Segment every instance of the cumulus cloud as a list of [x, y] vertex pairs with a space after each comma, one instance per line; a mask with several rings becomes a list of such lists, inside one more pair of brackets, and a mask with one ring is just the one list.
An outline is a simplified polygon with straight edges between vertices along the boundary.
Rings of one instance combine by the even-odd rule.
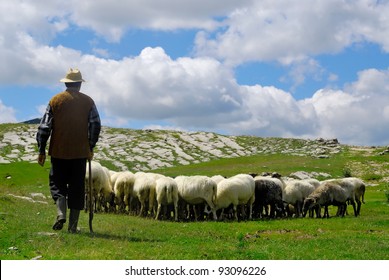
[[248, 61], [278, 61], [283, 64], [295, 63], [303, 57], [326, 53], [335, 53], [354, 43], [366, 40], [374, 42], [382, 46], [385, 50], [389, 51], [389, 39], [381, 34], [388, 34], [389, 28], [389, 22], [386, 15], [389, 11], [389, 6], [384, 2], [360, 0], [354, 1], [322, 0], [282, 0], [278, 1], [266, 0], [264, 1], [253, 1], [251, 6], [238, 9], [231, 13], [225, 21], [225, 27], [215, 33], [204, 31], [197, 34], [197, 53], [204, 55], [210, 55], [225, 60], [229, 63], [238, 64]]
[[119, 61], [99, 59], [91, 56], [83, 57], [82, 62], [83, 68], [88, 73], [92, 73], [92, 80], [84, 86], [91, 93], [97, 102], [103, 106], [105, 111], [109, 115], [119, 115], [128, 119], [155, 120], [172, 120], [180, 126], [203, 122], [209, 124], [209, 117], [214, 116], [224, 121], [231, 120], [234, 111], [238, 110], [242, 100], [237, 93], [238, 86], [235, 81], [231, 70], [212, 58], [179, 58], [175, 60], [171, 59], [162, 48], [157, 48], [146, 48], [136, 57], [123, 59]]
[[168, 31], [179, 29], [200, 29], [211, 30], [219, 26], [218, 17], [223, 17], [237, 8], [245, 5], [251, 2], [251, 0], [234, 1], [234, 0], [219, 1], [197, 0], [199, 1], [183, 0], [179, 1], [175, 0], [160, 1], [146, 0], [104, 1], [85, 0], [83, 1], [71, 1], [73, 8], [71, 18], [77, 25], [89, 28], [102, 35], [109, 40], [116, 42], [120, 40], [123, 35], [128, 29], [135, 28], [145, 28]]
[[386, 128], [388, 123], [387, 106], [389, 103], [388, 89], [389, 91], [389, 70], [368, 69], [360, 72], [358, 76], [358, 80], [347, 86], [342, 90], [328, 90], [324, 89], [317, 92], [310, 98], [300, 101], [301, 104], [313, 106], [317, 115], [317, 123], [320, 128], [318, 135], [330, 137], [337, 137], [346, 143], [360, 144], [369, 143], [377, 145], [383, 145], [388, 144], [389, 134]]
[[16, 122], [15, 111], [15, 109], [11, 107], [9, 107], [3, 104], [2, 100], [0, 100], [0, 123], [11, 123]]
[[340, 90], [322, 89], [316, 92], [312, 97], [297, 101], [291, 93], [269, 86], [244, 86], [237, 84], [230, 69], [216, 60], [209, 58], [184, 58], [172, 59], [160, 48], [145, 48], [139, 56], [118, 61], [98, 59], [93, 57], [83, 58], [84, 67], [97, 67], [95, 71], [91, 68], [88, 72], [92, 73], [93, 80], [88, 83], [86, 90], [91, 93], [106, 113], [110, 116], [119, 116], [124, 120], [144, 120], [157, 123], [148, 127], [161, 127], [157, 122], [164, 121], [167, 127], [184, 127], [188, 129], [202, 129], [226, 132], [230, 134], [246, 134], [262, 136], [274, 136], [304, 138], [337, 138], [344, 143], [357, 144], [371, 143], [384, 145], [389, 133], [384, 129], [388, 120], [389, 88], [389, 70], [368, 69], [359, 73], [357, 80]]
[[[81, 90], [92, 96], [104, 117], [104, 125], [124, 126], [136, 121], [147, 123], [146, 127], [161, 128], [182, 128], [186, 130], [209, 130], [232, 134], [249, 134], [261, 136], [300, 137], [308, 138], [325, 137], [336, 137], [343, 143], [385, 145], [389, 135], [385, 128], [389, 120], [389, 69], [368, 69], [360, 72], [356, 81], [334, 89], [324, 88], [317, 91], [310, 97], [303, 100], [296, 100], [291, 93], [272, 86], [243, 86], [238, 84], [234, 75], [234, 66], [244, 62], [257, 61], [276, 61], [291, 70], [283, 79], [293, 79], [295, 87], [304, 82], [307, 75], [319, 80], [327, 78], [330, 82], [339, 79], [336, 74], [326, 72], [314, 57], [318, 54], [338, 52], [356, 42], [370, 41], [379, 44], [384, 51], [389, 51], [388, 30], [388, 5], [379, 1], [303, 1], [299, 0], [261, 1], [164, 1], [164, 5], [155, 6], [155, 1], [120, 1], [82, 1], [38, 1], [30, 2], [14, 0], [0, 2], [0, 60], [0, 84], [11, 84], [55, 87], [69, 67], [79, 67], [87, 81]], [[50, 41], [60, 32], [66, 31], [73, 26], [90, 29], [112, 41], [119, 41], [129, 28], [146, 28], [156, 30], [169, 30], [191, 28], [199, 29], [196, 39], [196, 57], [171, 58], [162, 47], [146, 47], [138, 54], [110, 60], [108, 50], [96, 47], [92, 50], [97, 56], [59, 45], [50, 45]], [[0, 101], [0, 122], [16, 121], [14, 108], [5, 105]], [[40, 114], [44, 107], [39, 107]]]

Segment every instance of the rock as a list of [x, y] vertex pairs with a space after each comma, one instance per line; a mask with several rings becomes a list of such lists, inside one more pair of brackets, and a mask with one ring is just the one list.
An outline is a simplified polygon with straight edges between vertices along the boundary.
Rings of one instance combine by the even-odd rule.
[[[305, 156], [309, 155], [320, 158], [327, 158], [342, 151], [338, 139], [322, 139], [312, 140], [281, 138], [264, 138], [252, 136], [229, 136], [208, 132], [193, 132], [146, 129], [142, 130], [126, 129], [118, 129], [106, 127], [102, 127], [101, 136], [94, 153], [95, 160], [108, 162], [120, 170], [147, 171], [157, 168], [198, 163], [223, 158], [230, 158], [262, 154], [281, 154], [299, 156]], [[4, 132], [1, 144], [0, 163], [8, 163], [20, 161], [27, 161], [36, 164], [36, 142], [35, 138], [37, 125], [22, 125], [18, 127], [14, 127]]]
[[300, 180], [308, 179], [312, 178], [311, 177], [308, 172], [302, 171], [296, 171], [298, 172], [291, 173], [289, 176], [289, 177]]

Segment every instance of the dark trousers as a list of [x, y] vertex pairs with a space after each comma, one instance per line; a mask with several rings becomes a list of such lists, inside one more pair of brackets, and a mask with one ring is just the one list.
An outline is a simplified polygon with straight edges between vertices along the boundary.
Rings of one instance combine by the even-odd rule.
[[49, 180], [50, 190], [52, 197], [55, 201], [60, 197], [67, 197], [67, 203], [69, 209], [76, 209], [80, 210], [84, 209], [85, 191], [86, 159], [63, 159], [51, 158], [51, 168], [49, 176]]

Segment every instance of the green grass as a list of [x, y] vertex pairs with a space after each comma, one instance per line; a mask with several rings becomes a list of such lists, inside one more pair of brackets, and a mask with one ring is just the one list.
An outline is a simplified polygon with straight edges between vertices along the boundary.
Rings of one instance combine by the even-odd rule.
[[189, 165], [177, 166], [173, 168], [156, 170], [158, 172], [171, 176], [176, 176], [182, 174], [192, 175], [196, 174], [209, 175], [219, 174], [225, 176], [230, 176], [239, 173], [255, 173], [259, 174], [263, 172], [277, 172], [284, 175], [303, 170], [309, 172], [321, 172], [328, 173], [334, 176], [338, 177], [342, 175], [342, 169], [345, 165], [345, 161], [339, 155], [339, 159], [320, 159], [311, 157], [307, 157], [275, 154], [276, 155], [257, 155], [245, 157], [220, 159], [202, 163]]
[[[49, 196], [48, 179], [49, 164], [42, 168], [36, 164], [20, 162], [0, 165], [0, 259], [30, 259], [36, 257], [43, 259], [144, 259], [148, 260], [193, 259], [242, 259], [300, 260], [319, 259], [359, 259], [366, 260], [389, 259], [389, 204], [386, 195], [389, 190], [388, 184], [380, 180], [386, 175], [387, 169], [384, 165], [380, 170], [380, 177], [372, 176], [378, 172], [374, 168], [378, 162], [384, 163], [383, 157], [371, 156], [360, 156], [353, 154], [344, 153], [327, 159], [280, 155], [267, 155], [216, 160], [205, 163], [171, 168], [155, 171], [172, 176], [183, 174], [200, 174], [209, 175], [220, 174], [228, 176], [239, 173], [273, 171], [286, 175], [299, 170], [330, 173], [334, 178], [343, 176], [344, 169], [348, 167], [352, 175], [367, 178], [372, 185], [367, 188], [361, 216], [356, 218], [350, 215], [343, 218], [334, 217], [329, 219], [283, 219], [242, 222], [177, 222], [157, 221], [120, 214], [95, 214], [93, 223], [95, 234], [90, 235], [88, 225], [88, 214], [82, 212], [79, 224], [82, 231], [79, 235], [68, 234], [66, 230], [55, 232], [51, 230], [56, 213], [55, 205]], [[11, 195], [26, 196], [39, 191], [48, 197], [44, 200], [48, 204], [34, 203], [18, 198]], [[363, 162], [364, 167], [362, 171], [353, 168], [358, 162]], [[334, 215], [335, 209], [330, 208], [330, 214]]]

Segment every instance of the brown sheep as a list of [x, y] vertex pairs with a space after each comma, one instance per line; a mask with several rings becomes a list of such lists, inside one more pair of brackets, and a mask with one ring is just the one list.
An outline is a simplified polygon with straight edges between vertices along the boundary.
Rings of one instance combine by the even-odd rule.
[[339, 207], [339, 213], [341, 217], [344, 217], [347, 205], [346, 202], [348, 198], [346, 191], [336, 182], [332, 182], [326, 181], [328, 182], [324, 182], [313, 192], [304, 200], [303, 209], [303, 214], [304, 218], [309, 209], [316, 209], [316, 217], [319, 218], [320, 216], [320, 210], [321, 206], [325, 207], [324, 217], [329, 218], [328, 207], [330, 205], [334, 205]]

